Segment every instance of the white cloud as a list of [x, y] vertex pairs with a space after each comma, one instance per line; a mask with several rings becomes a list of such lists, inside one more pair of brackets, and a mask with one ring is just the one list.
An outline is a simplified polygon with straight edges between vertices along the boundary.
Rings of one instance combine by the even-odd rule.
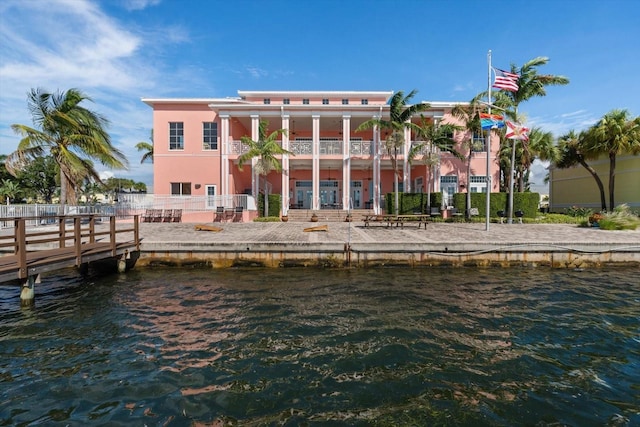
[[[39, 87], [49, 91], [66, 90], [77, 87], [95, 101], [86, 105], [107, 117], [111, 123], [109, 130], [114, 145], [126, 155], [130, 163], [130, 171], [114, 171], [117, 176], [139, 180], [151, 185], [152, 169], [150, 164], [140, 165], [140, 154], [134, 147], [135, 143], [148, 140], [152, 119], [152, 110], [139, 100], [142, 96], [167, 94], [169, 90], [180, 91], [180, 85], [186, 85], [198, 80], [201, 70], [181, 70], [182, 75], [177, 80], [175, 72], [164, 76], [164, 71], [171, 68], [161, 61], [163, 50], [175, 43], [189, 42], [189, 32], [179, 26], [159, 29], [126, 25], [103, 11], [98, 3], [90, 0], [58, 0], [36, 1], [6, 0], [0, 3], [0, 119], [0, 153], [8, 154], [14, 150], [19, 140], [9, 126], [14, 123], [31, 124], [31, 117], [27, 108], [27, 93], [33, 88]], [[158, 4], [157, 0], [132, 0], [121, 3], [130, 10], [138, 10]]]
[[123, 3], [124, 8], [131, 11], [136, 10], [142, 10], [148, 7], [158, 5], [162, 0], [124, 0]]

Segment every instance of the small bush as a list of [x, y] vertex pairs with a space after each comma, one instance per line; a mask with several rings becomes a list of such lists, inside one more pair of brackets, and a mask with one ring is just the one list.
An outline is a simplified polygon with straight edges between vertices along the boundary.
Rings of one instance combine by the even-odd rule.
[[590, 216], [593, 212], [593, 210], [588, 208], [573, 206], [570, 208], [566, 209], [566, 214], [573, 217], [586, 217]]
[[635, 230], [640, 224], [640, 218], [632, 213], [628, 205], [624, 204], [616, 207], [613, 212], [605, 213], [603, 218], [598, 223], [600, 228], [604, 230]]

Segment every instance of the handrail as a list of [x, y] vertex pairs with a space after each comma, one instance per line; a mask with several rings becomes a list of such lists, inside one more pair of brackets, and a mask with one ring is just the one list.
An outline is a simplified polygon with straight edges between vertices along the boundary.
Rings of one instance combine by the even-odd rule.
[[[73, 247], [73, 251], [77, 265], [81, 265], [83, 244], [88, 244], [96, 243], [97, 237], [108, 236], [108, 242], [112, 257], [117, 255], [118, 244], [117, 236], [126, 233], [133, 233], [133, 240], [136, 250], [140, 250], [139, 227], [138, 215], [133, 216], [133, 227], [116, 228], [116, 216], [109, 216], [109, 231], [97, 231], [96, 226], [96, 216], [105, 217], [101, 215], [89, 214], [68, 216], [60, 215], [55, 216], [59, 224], [58, 230], [28, 232], [26, 226], [27, 221], [35, 219], [32, 217], [0, 218], [0, 221], [14, 221], [14, 231], [12, 235], [0, 235], [0, 248], [13, 248], [6, 252], [17, 256], [19, 277], [27, 278], [27, 252], [37, 250], [34, 246], [57, 242], [57, 249], [69, 248]], [[66, 228], [69, 220], [73, 221], [72, 228]], [[72, 246], [67, 246], [67, 241], [73, 241]], [[86, 226], [82, 226], [86, 220]], [[50, 247], [46, 249], [55, 249]]]

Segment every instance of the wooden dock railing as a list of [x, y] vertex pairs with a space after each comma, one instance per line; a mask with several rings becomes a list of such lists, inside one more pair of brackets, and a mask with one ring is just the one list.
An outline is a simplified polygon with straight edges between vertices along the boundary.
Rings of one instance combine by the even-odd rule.
[[[91, 261], [127, 255], [132, 251], [139, 251], [140, 247], [138, 216], [133, 216], [133, 222], [121, 222], [117, 225], [115, 216], [91, 215], [54, 216], [57, 225], [43, 231], [40, 227], [31, 231], [26, 228], [26, 221], [35, 219], [30, 217], [0, 218], [0, 221], [9, 221], [14, 223], [13, 232], [0, 234], [0, 283], [18, 279], [24, 279], [47, 271], [74, 266], [78, 267]], [[45, 219], [50, 222], [52, 216]]]

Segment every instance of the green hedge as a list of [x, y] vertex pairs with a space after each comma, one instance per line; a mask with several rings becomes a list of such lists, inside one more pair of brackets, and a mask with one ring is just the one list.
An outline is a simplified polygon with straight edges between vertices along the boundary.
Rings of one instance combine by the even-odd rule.
[[[415, 212], [426, 212], [427, 208], [427, 193], [399, 193], [399, 214], [411, 214]], [[524, 192], [526, 193], [514, 193], [514, 211], [523, 210], [525, 218], [536, 218], [540, 199], [538, 193]], [[490, 216], [496, 217], [499, 210], [507, 211], [508, 207], [508, 193], [491, 193], [490, 202]], [[486, 216], [486, 197], [485, 193], [471, 193], [471, 206], [478, 209], [480, 217]], [[453, 206], [460, 212], [466, 212], [466, 193], [455, 193], [453, 199]], [[387, 193], [385, 198], [386, 212], [391, 213], [395, 213], [395, 193]], [[443, 196], [441, 192], [431, 193], [431, 201], [430, 206], [434, 207], [438, 207], [442, 205]]]
[[[280, 217], [281, 199], [280, 194], [269, 194], [269, 206], [268, 217]], [[258, 198], [258, 215], [263, 218], [264, 215], [264, 194], [261, 193]]]
[[[524, 192], [526, 193], [514, 193], [513, 203], [514, 211], [523, 210], [525, 218], [536, 218], [537, 214], [540, 197], [538, 193]], [[490, 200], [490, 216], [496, 217], [498, 211], [503, 210], [507, 213], [508, 207], [508, 193], [491, 193]], [[479, 217], [486, 216], [486, 193], [471, 193], [471, 207], [478, 208]], [[466, 212], [466, 193], [456, 193], [454, 196], [454, 207], [461, 212]]]
[[[399, 193], [399, 214], [413, 214], [414, 212], [427, 213], [427, 193]], [[385, 197], [385, 212], [390, 213], [395, 213], [395, 193], [387, 193]], [[442, 193], [430, 193], [431, 201], [430, 206], [434, 206], [438, 207], [441, 206], [442, 200]]]

